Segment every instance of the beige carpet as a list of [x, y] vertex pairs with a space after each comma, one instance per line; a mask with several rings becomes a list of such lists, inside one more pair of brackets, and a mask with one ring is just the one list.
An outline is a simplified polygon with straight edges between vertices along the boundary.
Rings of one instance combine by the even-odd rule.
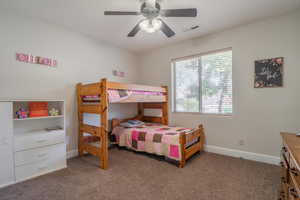
[[208, 153], [202, 153], [195, 156], [187, 164], [185, 168], [181, 169], [165, 161], [160, 161], [144, 155], [137, 154], [124, 150], [112, 149], [110, 152], [110, 165], [109, 170], [105, 171], [97, 168], [98, 160], [92, 156], [86, 156], [82, 158], [74, 158], [69, 161], [67, 169], [56, 172], [5, 188], [0, 190], [0, 200], [7, 200], [97, 200], [169, 200], [272, 200], [276, 199], [279, 185], [279, 179], [280, 169], [276, 166]]

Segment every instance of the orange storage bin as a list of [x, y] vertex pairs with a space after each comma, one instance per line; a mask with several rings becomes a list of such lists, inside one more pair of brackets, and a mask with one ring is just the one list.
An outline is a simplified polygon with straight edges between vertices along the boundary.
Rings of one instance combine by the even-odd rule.
[[48, 103], [46, 102], [30, 102], [29, 105], [29, 117], [39, 117], [48, 116]]

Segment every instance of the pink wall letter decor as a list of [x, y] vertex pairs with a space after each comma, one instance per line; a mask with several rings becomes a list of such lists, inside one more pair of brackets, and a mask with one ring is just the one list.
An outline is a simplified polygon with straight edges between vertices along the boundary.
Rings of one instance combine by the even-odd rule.
[[116, 76], [121, 77], [125, 77], [125, 72], [120, 71], [116, 70], [113, 70], [113, 75]]
[[57, 61], [53, 59], [40, 57], [41, 56], [35, 56], [22, 53], [16, 53], [16, 60], [20, 62], [24, 62], [28, 63], [37, 64], [45, 65], [51, 67], [56, 67], [57, 65]]

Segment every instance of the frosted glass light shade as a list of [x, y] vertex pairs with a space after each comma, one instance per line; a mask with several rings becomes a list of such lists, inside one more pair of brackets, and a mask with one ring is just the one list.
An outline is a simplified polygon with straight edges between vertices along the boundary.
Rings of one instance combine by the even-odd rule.
[[150, 19], [146, 19], [142, 21], [139, 25], [142, 30], [146, 32], [151, 33], [155, 32], [161, 28], [162, 22], [160, 20], [156, 19], [148, 20]]

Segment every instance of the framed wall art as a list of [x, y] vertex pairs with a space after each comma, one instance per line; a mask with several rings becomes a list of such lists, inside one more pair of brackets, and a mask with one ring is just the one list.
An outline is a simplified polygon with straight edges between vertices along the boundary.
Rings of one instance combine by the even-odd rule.
[[283, 70], [284, 58], [282, 57], [278, 57], [276, 58], [259, 60], [255, 61], [255, 78], [254, 87], [257, 88], [266, 88], [283, 87]]

